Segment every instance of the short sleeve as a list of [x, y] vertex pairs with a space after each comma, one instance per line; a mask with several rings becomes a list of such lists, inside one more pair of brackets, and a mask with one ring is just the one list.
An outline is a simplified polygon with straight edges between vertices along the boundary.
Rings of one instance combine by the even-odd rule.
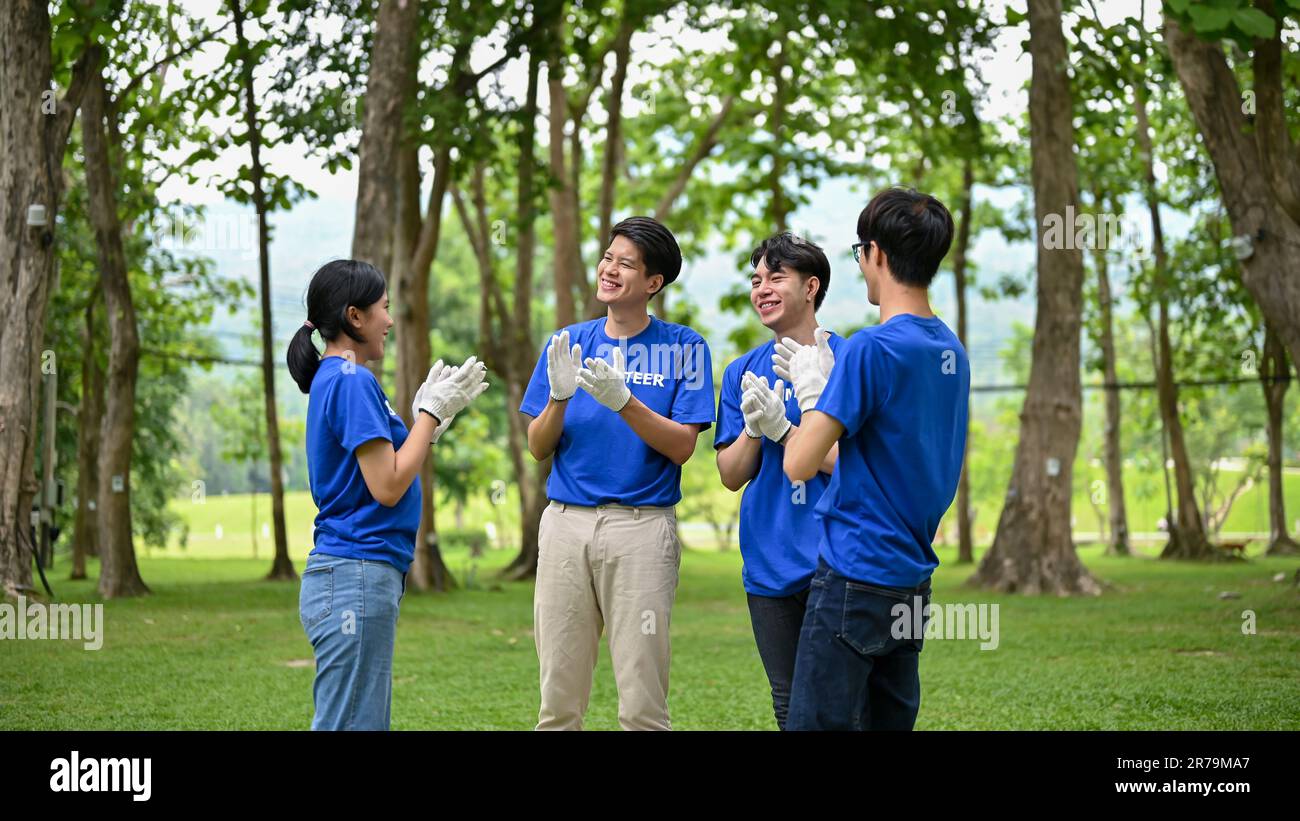
[[820, 398], [814, 409], [835, 418], [845, 429], [846, 434], [851, 436], [857, 433], [879, 406], [879, 387], [883, 382], [879, 367], [876, 343], [870, 334], [859, 332], [842, 345], [836, 355], [836, 361]]
[[697, 334], [692, 334], [693, 338], [685, 340], [682, 345], [682, 378], [678, 380], [670, 411], [669, 418], [681, 424], [703, 424], [703, 430], [711, 426], [715, 418], [711, 355], [707, 343]]
[[738, 438], [743, 428], [743, 416], [739, 404], [740, 396], [739, 383], [741, 376], [741, 359], [729, 365], [724, 373], [717, 411], [717, 423], [714, 444], [715, 449], [728, 445]]
[[533, 417], [539, 416], [546, 406], [550, 397], [550, 388], [546, 362], [546, 351], [551, 342], [553, 336], [547, 338], [542, 347], [540, 355], [529, 382], [520, 405], [519, 411]]
[[392, 441], [388, 403], [374, 376], [368, 369], [357, 367], [353, 371], [340, 374], [333, 382], [333, 390], [330, 410], [327, 416], [330, 428], [344, 449], [351, 452], [364, 443], [377, 439]]

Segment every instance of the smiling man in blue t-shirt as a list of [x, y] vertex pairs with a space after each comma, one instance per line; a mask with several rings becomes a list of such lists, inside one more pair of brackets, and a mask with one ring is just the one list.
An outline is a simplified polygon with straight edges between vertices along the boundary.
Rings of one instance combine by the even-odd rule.
[[541, 517], [534, 608], [534, 629], [540, 669], [541, 701], [537, 729], [581, 729], [588, 702], [601, 632], [606, 630], [619, 697], [619, 723], [625, 729], [669, 729], [668, 695], [670, 655], [669, 624], [681, 559], [674, 506], [680, 499], [681, 467], [693, 454], [698, 434], [713, 423], [712, 365], [706, 343], [695, 330], [648, 315], [649, 298], [678, 277], [682, 259], [676, 239], [665, 227], [649, 217], [631, 217], [615, 226], [597, 271], [597, 299], [606, 306], [606, 316], [564, 328], [544, 347], [519, 409], [532, 418], [527, 431], [529, 450], [538, 461], [555, 456], [546, 489], [550, 502]]
[[890, 189], [875, 196], [859, 216], [854, 254], [866, 281], [869, 301], [880, 308], [880, 324], [854, 333], [838, 351], [805, 346], [781, 352], [777, 370], [792, 379], [804, 418], [802, 427], [787, 440], [783, 469], [792, 480], [812, 478], [833, 446], [839, 449], [831, 481], [816, 509], [821, 552], [799, 641], [787, 729], [912, 729], [920, 703], [919, 659], [930, 596], [930, 576], [939, 563], [931, 545], [938, 526], [955, 494], [964, 454], [970, 380], [968, 357], [958, 339], [931, 310], [927, 289], [950, 245], [954, 226], [948, 210], [935, 198], [912, 190]]
[[[774, 372], [772, 357], [777, 344], [787, 338], [798, 344], [815, 345], [819, 334], [815, 312], [822, 304], [829, 286], [830, 265], [821, 247], [784, 231], [762, 242], [751, 256], [751, 302], [760, 320], [774, 336], [729, 364], [723, 376], [714, 443], [721, 482], [732, 491], [744, 488], [740, 510], [739, 544], [744, 562], [742, 576], [756, 644], [769, 682], [777, 728], [785, 728], [797, 646], [811, 579], [817, 563], [818, 537], [813, 511], [829, 481], [837, 450], [833, 445], [818, 472], [806, 481], [789, 482], [782, 471], [783, 442], [800, 424], [801, 414], [792, 389]], [[838, 350], [844, 339], [827, 334], [829, 348]]]

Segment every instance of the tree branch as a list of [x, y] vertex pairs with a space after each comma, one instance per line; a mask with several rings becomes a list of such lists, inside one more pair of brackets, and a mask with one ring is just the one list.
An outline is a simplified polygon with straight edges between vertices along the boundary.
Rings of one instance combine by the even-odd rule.
[[719, 133], [734, 107], [735, 95], [731, 94], [724, 99], [721, 107], [710, 124], [690, 158], [680, 171], [673, 184], [660, 200], [655, 210], [655, 218], [661, 222], [665, 221], [672, 210], [678, 197], [681, 195], [698, 165], [705, 159], [717, 144]]
[[163, 66], [189, 54], [200, 46], [212, 41], [223, 31], [232, 24], [234, 20], [230, 20], [218, 28], [195, 40], [184, 47], [160, 58], [130, 80], [114, 97], [114, 105], [125, 97], [142, 83], [145, 78]]
[[68, 90], [59, 102], [54, 121], [55, 134], [53, 139], [48, 145], [57, 146], [57, 155], [53, 159], [56, 167], [68, 142], [77, 113], [91, 77], [101, 71], [104, 54], [101, 45], [90, 45], [80, 56], [73, 67]]

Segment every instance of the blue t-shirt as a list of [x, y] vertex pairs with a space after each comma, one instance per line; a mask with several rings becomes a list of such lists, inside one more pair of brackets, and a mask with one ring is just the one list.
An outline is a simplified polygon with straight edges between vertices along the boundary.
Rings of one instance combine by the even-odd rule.
[[415, 539], [421, 517], [421, 485], [418, 475], [396, 505], [388, 508], [377, 502], [368, 489], [355, 454], [358, 446], [377, 438], [391, 441], [395, 450], [403, 445], [409, 433], [401, 417], [393, 410], [377, 379], [368, 369], [336, 356], [323, 358], [310, 388], [306, 430], [306, 440], [309, 480], [313, 499], [319, 511], [315, 521], [313, 552], [345, 558], [387, 562], [405, 574], [413, 560]]
[[[619, 504], [631, 506], [673, 506], [680, 500], [681, 467], [645, 443], [618, 414], [607, 408], [580, 387], [566, 407], [563, 429], [546, 487], [550, 500], [584, 506]], [[704, 431], [714, 420], [711, 354], [703, 338], [692, 329], [651, 316], [649, 325], [638, 334], [622, 341], [606, 336], [604, 317], [568, 326], [570, 345], [581, 344], [582, 356], [611, 360], [614, 347], [625, 346], [626, 380], [632, 395], [658, 414], [682, 424], [701, 424]], [[551, 396], [545, 356], [551, 337], [547, 337], [519, 410], [535, 418], [544, 410]]]
[[[783, 473], [784, 447], [763, 436], [756, 472], [744, 489], [740, 509], [740, 547], [743, 559], [742, 579], [745, 590], [754, 595], [773, 597], [788, 596], [807, 588], [817, 565], [819, 537], [813, 512], [831, 477], [820, 471], [800, 487], [792, 484]], [[775, 385], [777, 378], [771, 360], [776, 340], [771, 340], [745, 354], [728, 365], [723, 376], [714, 444], [715, 449], [730, 444], [744, 434], [744, 418], [740, 408], [742, 375], [747, 371], [766, 378], [769, 385]], [[800, 424], [801, 414], [791, 384], [784, 387], [787, 418], [795, 425]], [[838, 352], [844, 343], [844, 338], [832, 334], [829, 341], [832, 350]]]
[[880, 325], [857, 331], [836, 354], [836, 363], [815, 409], [836, 418], [845, 428], [831, 482], [815, 510], [821, 526], [820, 554], [833, 571], [864, 583], [911, 587], [925, 581], [940, 563], [931, 545], [941, 519], [953, 500], [963, 460], [968, 412], [970, 373], [968, 358], [956, 335], [938, 318], [901, 314]]

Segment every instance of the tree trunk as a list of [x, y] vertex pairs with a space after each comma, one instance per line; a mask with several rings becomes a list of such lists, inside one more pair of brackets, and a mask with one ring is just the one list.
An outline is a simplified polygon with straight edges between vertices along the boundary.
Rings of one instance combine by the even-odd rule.
[[[403, 145], [400, 152], [400, 162], [397, 232], [393, 277], [398, 295], [395, 334], [397, 341], [397, 398], [408, 427], [415, 423], [409, 412], [415, 395], [426, 377], [431, 363], [429, 296], [429, 279], [440, 241], [443, 202], [449, 183], [451, 162], [449, 145], [440, 145], [435, 149], [432, 187], [427, 207], [422, 220], [419, 208], [420, 178], [417, 149], [414, 145]], [[441, 554], [436, 522], [435, 446], [421, 467], [422, 510], [410, 578], [417, 589], [445, 592], [455, 588], [456, 583]]]
[[[413, 54], [419, 28], [420, 0], [380, 0], [373, 38], [364, 104], [365, 108], [358, 154], [358, 189], [351, 254], [354, 259], [369, 262], [390, 279], [397, 209], [399, 147], [403, 138], [403, 117], [414, 83]], [[382, 382], [382, 360], [373, 360], [366, 365]]]
[[[967, 347], [967, 283], [968, 251], [973, 215], [973, 164], [969, 156], [963, 160], [962, 173], [962, 193], [959, 206], [960, 222], [954, 250], [953, 266], [957, 313], [957, 334], [963, 347]], [[973, 563], [973, 545], [970, 486], [968, 470], [969, 440], [969, 423], [957, 495], [958, 564]]]
[[[530, 333], [531, 325], [531, 299], [536, 210], [534, 204], [535, 121], [537, 105], [538, 63], [530, 54], [528, 82], [524, 107], [523, 127], [519, 138], [520, 158], [517, 187], [517, 229], [519, 233], [519, 248], [517, 253], [514, 302], [514, 327], [518, 340], [507, 353], [516, 360], [511, 370], [517, 375], [516, 384], [525, 384], [534, 362]], [[538, 491], [531, 504], [522, 511], [520, 552], [504, 572], [510, 578], [516, 579], [535, 575], [538, 551], [537, 533], [545, 497], [544, 486], [539, 488], [543, 470], [534, 471], [534, 488]], [[525, 495], [527, 478], [520, 477], [521, 500]], [[517, 397], [511, 397], [516, 409], [522, 396], [522, 389]]]
[[1289, 386], [1291, 375], [1285, 349], [1271, 326], [1265, 323], [1265, 342], [1259, 370], [1267, 411], [1269, 500], [1270, 539], [1266, 555], [1292, 555], [1300, 553], [1300, 546], [1289, 534], [1285, 505], [1283, 459], [1284, 444], [1283, 429], [1284, 398]]
[[1012, 476], [992, 547], [971, 580], [975, 585], [1006, 592], [1073, 594], [1100, 594], [1100, 586], [1078, 559], [1071, 535], [1072, 472], [1081, 426], [1080, 343], [1083, 266], [1079, 248], [1048, 248], [1042, 235], [1049, 215], [1060, 221], [1068, 208], [1077, 208], [1078, 196], [1066, 44], [1061, 30], [1061, 0], [1029, 0], [1031, 68], [1030, 111], [1032, 169], [1038, 237], [1037, 258], [1037, 308], [1031, 368]]
[[1197, 503], [1190, 462], [1186, 447], [1178, 406], [1178, 393], [1172, 366], [1172, 348], [1169, 334], [1167, 301], [1162, 295], [1158, 306], [1157, 327], [1159, 356], [1156, 365], [1157, 394], [1162, 422], [1169, 445], [1169, 458], [1173, 462], [1177, 511], [1171, 511], [1174, 519], [1166, 518], [1169, 537], [1160, 558], [1213, 559], [1220, 555], [1208, 541]]
[[100, 478], [98, 496], [98, 512], [102, 541], [99, 592], [105, 598], [138, 596], [149, 592], [139, 573], [134, 550], [130, 502], [136, 390], [139, 361], [139, 344], [137, 323], [129, 282], [104, 124], [108, 101], [103, 78], [98, 72], [90, 79], [81, 116], [87, 193], [87, 207], [96, 237], [110, 342], [100, 449]]
[[[11, 319], [0, 327], [0, 458], [0, 597], [33, 592], [30, 517], [37, 486], [35, 476], [36, 424], [35, 411], [48, 301], [54, 278], [56, 216], [62, 192], [61, 162], [88, 73], [98, 72], [99, 49], [87, 50], [74, 67], [67, 92], [61, 100], [52, 98], [51, 28], [48, 4], [39, 0], [12, 0], [0, 4], [0, 258], [3, 262], [3, 285], [0, 289], [0, 315]], [[45, 207], [44, 227], [27, 226], [30, 205]]]
[[81, 399], [78, 411], [78, 473], [77, 504], [73, 525], [71, 579], [86, 579], [85, 560], [88, 555], [98, 555], [97, 499], [99, 476], [98, 465], [100, 422], [103, 417], [103, 386], [104, 374], [95, 353], [98, 348], [94, 325], [95, 306], [99, 302], [100, 288], [95, 287], [85, 309], [81, 390]]
[[532, 577], [536, 573], [539, 539], [539, 527], [541, 515], [549, 501], [546, 492], [546, 484], [552, 464], [550, 457], [537, 464], [534, 470], [527, 470], [524, 453], [526, 449], [526, 421], [522, 414], [514, 411], [521, 403], [529, 372], [521, 380], [513, 380], [508, 387], [509, 442], [511, 457], [518, 479], [520, 495], [520, 510], [521, 532], [520, 552], [503, 571], [505, 577], [516, 580]]
[[496, 275], [485, 185], [485, 168], [481, 160], [474, 168], [470, 178], [472, 209], [459, 189], [452, 190], [453, 202], [474, 251], [480, 275], [479, 345], [483, 360], [500, 377], [507, 391], [508, 448], [519, 491], [521, 538], [519, 553], [502, 572], [503, 578], [522, 579], [536, 574], [540, 515], [548, 501], [544, 488], [551, 464], [549, 457], [530, 471], [526, 454], [526, 418], [517, 411], [535, 364], [535, 345], [531, 337], [533, 231], [533, 163], [526, 160], [534, 156], [535, 138], [531, 124], [535, 121], [537, 89], [537, 59], [530, 54], [528, 88], [519, 138], [521, 160], [517, 175], [517, 210], [515, 222], [520, 232], [516, 261], [516, 275], [512, 304], [508, 305]]
[[1144, 87], [1140, 82], [1135, 88], [1136, 135], [1144, 170], [1144, 196], [1152, 229], [1152, 244], [1154, 255], [1153, 289], [1158, 296], [1156, 332], [1157, 336], [1158, 356], [1155, 363], [1158, 405], [1173, 464], [1177, 497], [1177, 510], [1172, 519], [1167, 514], [1166, 524], [1169, 537], [1161, 558], [1211, 559], [1219, 555], [1208, 541], [1198, 507], [1179, 409], [1178, 390], [1175, 378], [1168, 317], [1169, 268], [1154, 172], [1154, 148], [1151, 140]]
[[[1100, 335], [1105, 391], [1104, 457], [1107, 476], [1107, 503], [1110, 532], [1106, 550], [1106, 555], [1121, 556], [1131, 555], [1128, 532], [1123, 480], [1123, 460], [1121, 442], [1121, 404], [1118, 383], [1113, 331], [1112, 294], [1105, 248], [1098, 242], [1094, 255], [1098, 278], [1098, 296], [1101, 324]], [[1097, 191], [1094, 196], [1094, 205], [1099, 209], [1103, 207], [1103, 199]]]
[[279, 432], [275, 384], [275, 355], [273, 351], [273, 325], [272, 321], [267, 203], [263, 186], [264, 171], [261, 155], [261, 134], [254, 89], [253, 66], [243, 28], [245, 15], [241, 0], [231, 0], [237, 41], [241, 52], [241, 72], [246, 124], [251, 155], [252, 198], [258, 221], [259, 274], [261, 313], [262, 380], [269, 463], [274, 539], [274, 560], [266, 580], [296, 580], [298, 576], [288, 552], [284, 504], [283, 461]]
[[370, 67], [364, 101], [365, 107], [358, 163], [358, 190], [351, 255], [356, 259], [369, 262], [387, 274], [390, 267], [398, 185], [398, 152], [403, 133], [402, 120], [412, 84], [411, 64], [413, 48], [418, 31], [419, 0], [380, 0], [370, 58]]
[[[576, 194], [570, 174], [566, 170], [564, 125], [569, 121], [569, 104], [563, 82], [563, 66], [559, 58], [563, 23], [561, 18], [556, 24], [556, 45], [548, 66], [549, 122], [549, 142], [548, 146], [552, 184], [548, 191], [554, 231], [553, 256], [557, 327], [565, 327], [577, 321], [575, 294], [576, 270], [581, 265], [580, 252], [577, 243], [579, 215], [576, 208]], [[575, 113], [573, 127], [579, 129], [579, 116]]]
[[501, 573], [508, 580], [535, 576], [538, 551], [538, 533], [541, 513], [547, 503], [545, 487], [551, 460], [545, 460], [530, 472], [525, 461], [526, 421], [517, 410], [535, 364], [535, 345], [531, 337], [531, 322], [535, 234], [534, 177], [538, 72], [537, 54], [529, 52], [528, 82], [518, 136], [520, 157], [517, 179], [515, 227], [519, 234], [515, 255], [516, 271], [512, 304], [508, 306], [496, 279], [490, 241], [483, 163], [476, 165], [472, 177], [473, 214], [459, 191], [452, 192], [456, 208], [477, 256], [480, 273], [480, 344], [486, 364], [504, 380], [507, 392], [508, 443], [520, 493], [521, 540], [519, 553]]
[[[1278, 143], [1289, 146], [1289, 139], [1270, 140], [1249, 132], [1253, 128], [1242, 111], [1240, 87], [1226, 61], [1219, 40], [1203, 41], [1166, 13], [1164, 20], [1166, 41], [1177, 74], [1215, 169], [1224, 205], [1236, 236], [1250, 239], [1252, 254], [1241, 263], [1243, 281], [1294, 361], [1300, 361], [1300, 281], [1294, 272], [1300, 263], [1300, 223], [1288, 210], [1267, 169], [1295, 164], [1294, 150], [1281, 157], [1270, 153], [1267, 168], [1260, 153], [1282, 151]], [[1256, 59], [1254, 82], [1261, 132], [1277, 136], [1266, 124], [1276, 119], [1281, 101], [1281, 72], [1279, 63]]]

